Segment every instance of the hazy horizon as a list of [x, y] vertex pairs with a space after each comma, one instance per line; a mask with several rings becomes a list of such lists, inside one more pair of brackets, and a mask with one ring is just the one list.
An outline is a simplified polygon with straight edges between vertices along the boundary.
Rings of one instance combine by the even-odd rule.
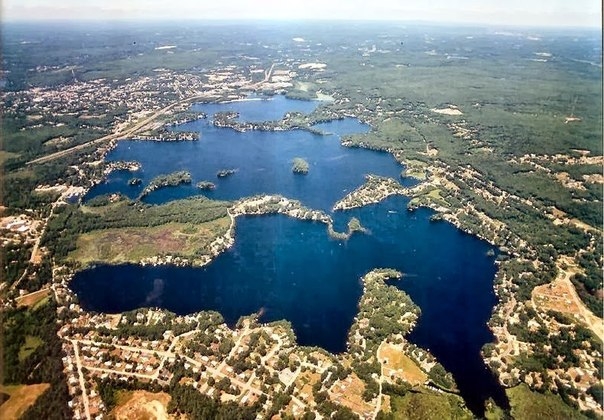
[[302, 3], [298, 2], [270, 0], [261, 1], [232, 0], [226, 4], [207, 4], [190, 0], [173, 1], [168, 3], [162, 0], [108, 0], [102, 1], [92, 0], [85, 3], [75, 0], [48, 1], [44, 0], [5, 0], [2, 5], [2, 22], [49, 21], [183, 21], [341, 21], [361, 21], [498, 26], [591, 28], [602, 28], [601, 3], [596, 0], [578, 0], [571, 3], [561, 0], [537, 0], [529, 2], [518, 0], [511, 0], [505, 3], [492, 0], [459, 0], [453, 4], [449, 1], [440, 0], [432, 1], [429, 5], [417, 4], [404, 4], [391, 0], [377, 0], [369, 7], [360, 0], [336, 0], [330, 1], [308, 0]]

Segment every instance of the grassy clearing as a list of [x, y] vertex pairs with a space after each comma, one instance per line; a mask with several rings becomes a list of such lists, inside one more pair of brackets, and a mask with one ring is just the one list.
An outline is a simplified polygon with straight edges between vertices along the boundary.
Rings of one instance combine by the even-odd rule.
[[49, 303], [51, 299], [51, 295], [49, 294], [38, 301], [31, 307], [31, 311], [35, 311], [42, 307], [43, 306]]
[[433, 189], [427, 194], [428, 196], [436, 201], [440, 201], [440, 202], [444, 201], [442, 195], [442, 190], [438, 189]]
[[426, 174], [425, 170], [427, 166], [425, 163], [418, 160], [409, 160], [405, 162], [406, 166], [401, 175], [401, 176], [406, 177], [411, 177], [422, 181], [426, 179]]
[[447, 201], [442, 197], [443, 191], [437, 188], [427, 189], [422, 192], [417, 196], [413, 197], [409, 204], [410, 206], [425, 205], [429, 205], [433, 203], [437, 205], [448, 207]]
[[5, 403], [0, 406], [0, 418], [6, 420], [19, 419], [27, 409], [34, 404], [38, 397], [47, 390], [51, 385], [47, 383], [42, 384], [26, 385], [0, 386], [0, 392], [10, 395], [10, 397]]
[[414, 361], [404, 354], [401, 350], [390, 344], [385, 343], [379, 348], [377, 357], [382, 363], [384, 374], [389, 377], [400, 378], [414, 385], [424, 384], [428, 378], [427, 374], [420, 369]]
[[312, 388], [314, 384], [320, 381], [321, 375], [317, 373], [311, 371], [307, 371], [300, 374], [297, 379], [296, 384], [296, 388], [300, 390], [300, 394], [303, 394], [307, 396], [304, 400], [310, 404], [314, 404], [315, 402], [313, 393]]
[[422, 392], [420, 393], [407, 393], [404, 397], [394, 396], [391, 397], [391, 408], [395, 418], [403, 418], [428, 420], [429, 419], [439, 420], [444, 419], [473, 419], [472, 415], [465, 407], [461, 398], [453, 395], [441, 394], [433, 392]]
[[512, 417], [519, 420], [526, 419], [549, 419], [551, 420], [584, 419], [585, 417], [564, 403], [559, 396], [551, 394], [541, 394], [536, 392], [532, 392], [524, 383], [520, 385], [506, 390], [506, 393], [510, 401]]
[[18, 357], [20, 362], [24, 361], [28, 357], [40, 346], [45, 343], [43, 340], [36, 336], [27, 335], [25, 338], [25, 343], [21, 347], [19, 351]]
[[165, 254], [191, 257], [197, 254], [206, 252], [210, 243], [217, 237], [224, 234], [228, 229], [230, 222], [228, 216], [200, 224], [178, 223], [172, 223], [148, 228], [144, 227], [118, 228], [99, 230], [84, 234], [78, 238], [76, 250], [69, 255], [71, 259], [78, 261], [84, 265], [100, 261], [110, 263], [138, 262], [142, 259]]

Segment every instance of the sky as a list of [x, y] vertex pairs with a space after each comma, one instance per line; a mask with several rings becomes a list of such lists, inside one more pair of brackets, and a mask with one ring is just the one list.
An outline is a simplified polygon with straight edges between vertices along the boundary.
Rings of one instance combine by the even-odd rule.
[[0, 0], [2, 7], [2, 21], [66, 19], [120, 20], [129, 19], [151, 20], [206, 19], [229, 19], [296, 20], [317, 19], [417, 21], [451, 23], [474, 23], [495, 25], [536, 26], [602, 27], [602, 8], [600, 0], [433, 0], [429, 1], [413, 0], [244, 0], [89, 0]]

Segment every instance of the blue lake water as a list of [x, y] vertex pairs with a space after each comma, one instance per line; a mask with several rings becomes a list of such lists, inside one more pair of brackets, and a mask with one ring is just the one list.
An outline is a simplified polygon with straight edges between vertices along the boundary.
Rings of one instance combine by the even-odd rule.
[[[358, 218], [371, 234], [356, 234], [345, 242], [331, 240], [326, 233], [325, 225], [276, 215], [242, 217], [237, 219], [235, 245], [204, 268], [120, 266], [100, 266], [78, 273], [71, 284], [84, 308], [95, 311], [118, 312], [146, 306], [157, 306], [182, 314], [203, 310], [218, 310], [232, 326], [239, 317], [263, 310], [262, 321], [285, 319], [290, 320], [301, 345], [317, 345], [334, 352], [345, 351], [346, 336], [356, 312], [361, 290], [360, 277], [375, 267], [392, 267], [407, 274], [396, 286], [407, 292], [422, 311], [418, 324], [409, 337], [410, 341], [431, 351], [454, 376], [469, 407], [479, 415], [485, 398], [492, 397], [505, 406], [503, 392], [484, 365], [479, 354], [482, 344], [494, 340], [486, 324], [496, 301], [492, 283], [495, 271], [494, 258], [487, 256], [489, 245], [443, 222], [430, 222], [431, 211], [424, 209], [407, 212], [407, 198], [393, 197], [379, 204], [333, 214], [336, 225], [343, 227], [352, 215]], [[211, 198], [232, 199], [259, 193], [277, 193], [300, 200], [309, 207], [329, 210], [338, 199], [362, 183], [364, 174], [373, 173], [398, 178], [402, 169], [389, 154], [340, 147], [339, 136], [368, 129], [354, 120], [348, 119], [321, 125], [320, 129], [337, 134], [332, 136], [318, 136], [304, 131], [239, 133], [229, 129], [212, 127], [207, 120], [183, 125], [180, 129], [202, 131], [200, 142], [159, 143], [151, 142], [121, 142], [107, 158], [115, 160], [137, 160], [143, 164], [140, 176], [145, 183], [158, 174], [181, 170], [190, 170], [195, 181], [210, 180], [217, 183], [217, 189], [206, 194]], [[91, 192], [90, 196], [119, 190], [134, 198], [140, 191], [127, 185], [130, 173], [117, 172]], [[148, 197], [148, 202], [155, 203], [199, 193], [193, 186], [160, 189]], [[291, 174], [291, 160], [296, 156], [305, 157], [311, 165], [309, 175], [303, 176]], [[299, 102], [279, 98], [280, 114], [273, 109], [270, 118], [278, 118]], [[216, 179], [216, 171], [228, 167], [238, 168], [238, 172], [228, 178]], [[235, 110], [253, 104], [261, 109], [270, 100], [227, 104]], [[253, 119], [263, 117], [258, 110], [250, 111], [243, 117]], [[203, 109], [209, 114], [222, 110], [218, 104]]]
[[196, 104], [191, 107], [191, 110], [203, 112], [210, 117], [216, 113], [221, 112], [235, 112], [239, 113], [238, 120], [244, 122], [257, 122], [281, 120], [285, 113], [294, 112], [300, 112], [307, 114], [313, 111], [319, 104], [315, 101], [297, 101], [288, 99], [282, 95], [277, 95], [264, 100], [260, 97], [251, 97], [252, 100], [238, 101], [227, 103], [212, 103]]
[[[107, 161], [138, 160], [143, 167], [139, 172], [118, 171], [111, 174], [105, 182], [94, 187], [87, 196], [86, 200], [102, 194], [119, 192], [135, 199], [154, 176], [181, 170], [191, 171], [193, 184], [160, 189], [145, 197], [145, 202], [154, 204], [203, 193], [194, 186], [199, 181], [210, 181], [216, 184], [216, 190], [202, 192], [209, 198], [230, 200], [261, 193], [282, 194], [290, 198], [301, 200], [307, 206], [318, 209], [328, 210], [340, 199], [363, 183], [365, 174], [371, 173], [399, 179], [402, 168], [390, 154], [342, 147], [340, 143], [340, 135], [367, 131], [369, 127], [350, 118], [316, 126], [334, 135], [323, 136], [300, 130], [281, 132], [250, 131], [241, 133], [231, 129], [214, 127], [209, 120], [201, 120], [179, 126], [181, 130], [201, 132], [201, 140], [166, 143], [145, 141], [122, 141], [107, 157]], [[292, 160], [296, 157], [302, 157], [311, 165], [307, 175], [297, 175], [292, 172]], [[216, 173], [223, 169], [237, 169], [234, 174], [224, 178], [217, 178]], [[252, 101], [226, 104], [230, 107], [246, 105], [252, 103], [258, 106], [270, 101]], [[128, 180], [135, 176], [141, 178], [143, 182], [138, 186], [128, 186]], [[203, 108], [209, 107], [215, 109], [217, 105], [207, 105]], [[409, 185], [410, 180], [400, 180]]]

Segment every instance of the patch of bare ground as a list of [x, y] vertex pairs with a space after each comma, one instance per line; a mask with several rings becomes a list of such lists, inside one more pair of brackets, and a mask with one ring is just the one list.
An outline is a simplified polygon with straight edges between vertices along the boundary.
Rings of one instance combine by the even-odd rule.
[[306, 402], [310, 406], [314, 406], [315, 404], [313, 392], [312, 388], [315, 383], [320, 382], [321, 375], [315, 372], [309, 371], [300, 374], [296, 381], [296, 389], [299, 389], [299, 393], [300, 399]]
[[596, 230], [594, 227], [587, 224], [576, 218], [571, 218], [563, 211], [552, 206], [550, 209], [551, 212], [546, 215], [552, 222], [555, 225], [571, 224], [580, 229], [587, 232]]
[[120, 405], [113, 410], [113, 414], [117, 420], [160, 420], [175, 419], [176, 417], [168, 414], [167, 410], [167, 406], [170, 401], [171, 396], [166, 393], [154, 393], [146, 391], [138, 390], [130, 393]]
[[579, 321], [585, 324], [589, 328], [602, 340], [604, 340], [604, 323], [587, 308], [580, 299], [570, 279], [574, 275], [580, 273], [580, 269], [572, 257], [562, 256], [557, 263], [559, 272], [557, 278], [552, 282], [548, 284], [535, 287], [532, 292], [532, 299], [535, 306], [545, 311], [552, 310], [571, 315]]
[[604, 182], [604, 176], [601, 174], [589, 174], [587, 175], [583, 175], [583, 178], [586, 183], [591, 184], [603, 184]]
[[452, 116], [456, 116], [463, 115], [462, 111], [458, 109], [458, 107], [454, 105], [449, 105], [448, 107], [444, 108], [432, 108], [431, 110], [432, 112], [444, 115]]
[[34, 306], [38, 302], [45, 298], [45, 297], [49, 296], [50, 292], [50, 288], [45, 288], [38, 291], [21, 296], [16, 299], [17, 307], [29, 307]]
[[570, 177], [569, 173], [565, 172], [559, 172], [554, 175], [557, 181], [561, 183], [564, 187], [568, 189], [572, 189], [584, 191], [586, 189], [582, 182], [574, 180]]
[[0, 419], [7, 420], [19, 419], [29, 407], [33, 405], [39, 396], [45, 392], [51, 385], [47, 383], [42, 384], [7, 386], [0, 386], [0, 392], [10, 395], [10, 398], [0, 406]]
[[349, 408], [354, 412], [358, 414], [363, 418], [370, 418], [374, 410], [374, 406], [364, 401], [363, 396], [362, 396], [365, 389], [365, 386], [363, 382], [354, 372], [343, 380], [337, 380], [329, 391], [329, 396], [332, 401]]

